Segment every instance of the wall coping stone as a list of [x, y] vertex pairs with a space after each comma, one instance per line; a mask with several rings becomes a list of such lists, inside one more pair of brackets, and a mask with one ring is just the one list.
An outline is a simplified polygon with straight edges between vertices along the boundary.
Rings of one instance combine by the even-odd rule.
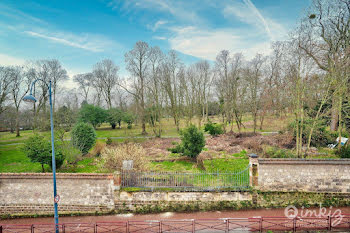
[[[113, 174], [105, 173], [56, 173], [56, 179], [88, 179], [97, 180], [95, 179], [104, 180], [113, 180]], [[52, 179], [53, 175], [52, 173], [0, 173], [0, 179]]]
[[265, 158], [263, 159], [258, 159], [259, 165], [262, 164], [288, 164], [292, 165], [296, 164], [301, 165], [315, 165], [313, 164], [322, 165], [350, 165], [350, 159], [289, 159], [269, 158]]

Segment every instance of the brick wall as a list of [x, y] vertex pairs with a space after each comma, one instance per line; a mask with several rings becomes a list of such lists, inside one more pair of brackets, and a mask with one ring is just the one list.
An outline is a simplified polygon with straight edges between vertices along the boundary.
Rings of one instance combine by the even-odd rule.
[[350, 159], [344, 159], [338, 160], [314, 159], [258, 159], [258, 187], [260, 190], [271, 191], [294, 191], [309, 192], [350, 193]]
[[[53, 213], [53, 182], [51, 173], [0, 173], [0, 214], [33, 213]], [[79, 174], [57, 173], [57, 192], [60, 196], [59, 207], [59, 212], [101, 212], [110, 210], [114, 208], [114, 185], [113, 176], [109, 174]]]

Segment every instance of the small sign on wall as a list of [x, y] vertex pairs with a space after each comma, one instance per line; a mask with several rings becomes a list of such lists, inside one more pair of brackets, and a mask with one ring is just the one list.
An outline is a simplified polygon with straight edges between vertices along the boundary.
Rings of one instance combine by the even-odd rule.
[[133, 168], [133, 160], [123, 160], [123, 162], [122, 169], [125, 170], [132, 170]]

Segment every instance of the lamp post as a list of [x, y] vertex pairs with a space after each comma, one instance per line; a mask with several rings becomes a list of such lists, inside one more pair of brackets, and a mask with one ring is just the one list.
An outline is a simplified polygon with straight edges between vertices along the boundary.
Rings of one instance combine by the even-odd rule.
[[34, 103], [38, 100], [32, 95], [32, 90], [35, 85], [36, 81], [42, 81], [47, 87], [49, 91], [50, 112], [51, 135], [52, 155], [52, 165], [53, 179], [54, 199], [54, 212], [55, 228], [55, 232], [57, 233], [59, 232], [58, 221], [58, 207], [57, 203], [59, 199], [59, 196], [57, 195], [56, 182], [56, 169], [55, 158], [54, 137], [53, 114], [52, 97], [52, 91], [51, 87], [52, 85], [50, 80], [48, 85], [44, 80], [40, 79], [37, 79], [33, 81], [33, 82], [30, 89], [30, 94], [24, 97], [22, 101], [33, 103]]

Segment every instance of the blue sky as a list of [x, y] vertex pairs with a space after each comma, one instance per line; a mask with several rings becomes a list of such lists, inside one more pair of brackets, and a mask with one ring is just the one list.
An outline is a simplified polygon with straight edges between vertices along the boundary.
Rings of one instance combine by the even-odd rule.
[[131, 49], [136, 41], [142, 40], [148, 42], [151, 46], [157, 45], [165, 52], [171, 49], [178, 51], [183, 61], [189, 63], [202, 59], [214, 60], [220, 50], [226, 49], [233, 53], [242, 52], [248, 60], [256, 53], [269, 54], [271, 41], [285, 39], [289, 31], [294, 28], [306, 7], [310, 4], [310, 0], [159, 0], [87, 0], [83, 1], [73, 0], [0, 0], [0, 65], [10, 65], [21, 64], [28, 60], [55, 58], [60, 60], [70, 75], [90, 71], [95, 63], [105, 58], [111, 59], [121, 67], [121, 75], [127, 75], [124, 66], [124, 53]]

